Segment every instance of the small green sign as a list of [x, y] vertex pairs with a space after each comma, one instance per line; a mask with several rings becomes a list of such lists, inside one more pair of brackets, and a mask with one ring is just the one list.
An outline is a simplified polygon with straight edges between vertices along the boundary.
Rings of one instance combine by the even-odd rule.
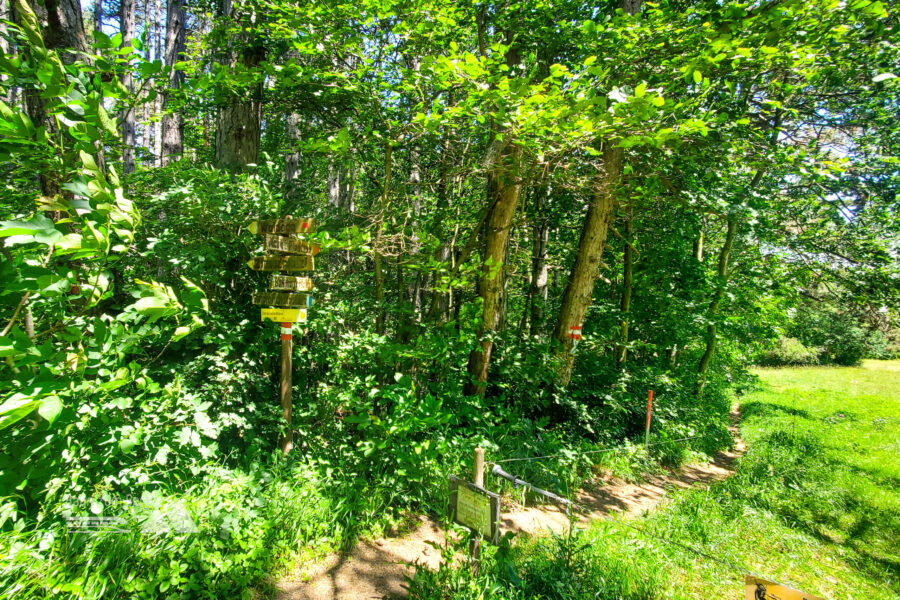
[[448, 510], [450, 518], [455, 522], [483, 535], [489, 541], [495, 544], [499, 536], [499, 513], [500, 499], [498, 495], [466, 481], [451, 475], [450, 480], [450, 500]]

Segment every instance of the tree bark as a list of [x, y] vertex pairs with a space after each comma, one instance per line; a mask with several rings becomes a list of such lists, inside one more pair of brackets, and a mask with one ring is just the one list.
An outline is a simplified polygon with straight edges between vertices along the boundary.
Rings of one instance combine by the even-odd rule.
[[81, 6], [78, 0], [44, 0], [43, 5], [46, 10], [46, 18], [47, 24], [43, 32], [44, 43], [47, 48], [60, 51], [60, 57], [65, 64], [71, 64], [75, 59], [74, 53], [61, 52], [66, 49], [78, 52], [87, 52], [87, 44], [82, 15]]
[[170, 104], [174, 90], [179, 89], [183, 84], [185, 77], [183, 71], [175, 68], [176, 63], [183, 61], [186, 47], [186, 17], [184, 0], [167, 0], [167, 14], [165, 52], [165, 63], [170, 70], [167, 89], [163, 92], [161, 109], [163, 113], [161, 127], [161, 164], [166, 165], [181, 158], [183, 154], [183, 140], [184, 122], [181, 114], [173, 110]]
[[727, 231], [725, 240], [719, 254], [717, 276], [717, 287], [707, 312], [708, 324], [706, 334], [706, 348], [698, 364], [697, 371], [701, 378], [700, 384], [702, 388], [704, 377], [715, 351], [717, 342], [717, 326], [715, 320], [728, 280], [728, 264], [733, 243], [738, 227], [738, 223], [735, 217], [728, 217]]
[[627, 360], [627, 347], [629, 339], [629, 327], [630, 323], [629, 316], [632, 292], [633, 270], [633, 249], [632, 244], [633, 222], [633, 209], [629, 206], [625, 214], [623, 264], [623, 287], [620, 305], [621, 318], [620, 327], [620, 338], [617, 350], [616, 363], [617, 369], [621, 370]]
[[93, 9], [93, 26], [95, 31], [102, 31], [103, 11], [102, 0], [94, 0]]
[[[72, 64], [76, 58], [76, 52], [86, 52], [87, 44], [83, 24], [80, 4], [75, 0], [46, 0], [41, 4], [29, 1], [28, 6], [42, 25], [41, 34], [46, 49], [57, 51], [63, 64]], [[56, 120], [47, 118], [44, 101], [37, 90], [33, 88], [23, 92], [23, 100], [27, 114], [35, 125], [43, 123], [47, 131], [54, 133], [58, 131]], [[58, 173], [50, 171], [42, 171], [39, 176], [42, 195], [53, 198], [62, 192]], [[17, 10], [11, 9], [11, 14], [17, 23], [21, 23], [21, 16]], [[23, 50], [27, 55], [27, 45]]]
[[569, 336], [571, 327], [582, 325], [587, 309], [591, 302], [595, 282], [600, 273], [601, 260], [615, 203], [615, 196], [621, 175], [622, 163], [622, 150], [605, 145], [603, 153], [603, 161], [586, 219], [583, 227], [575, 262], [565, 289], [553, 336], [557, 344], [557, 352], [562, 360], [557, 383], [564, 387], [570, 382], [574, 364], [573, 341]]
[[436, 208], [436, 217], [433, 223], [433, 233], [441, 242], [434, 255], [434, 259], [439, 265], [432, 274], [432, 288], [431, 303], [426, 317], [431, 321], [444, 321], [448, 315], [450, 294], [440, 290], [443, 284], [443, 271], [446, 266], [450, 266], [452, 256], [451, 249], [452, 243], [446, 240], [448, 233], [444, 225], [444, 213], [449, 207], [448, 195], [449, 181], [449, 174], [448, 159], [450, 143], [450, 131], [445, 131], [442, 142], [439, 179], [437, 187], [438, 194]]
[[387, 141], [385, 147], [384, 165], [385, 171], [383, 188], [378, 213], [376, 217], [376, 226], [374, 256], [375, 295], [377, 315], [376, 320], [376, 333], [384, 336], [386, 315], [384, 303], [384, 279], [383, 258], [381, 246], [383, 235], [384, 219], [390, 190], [392, 167], [392, 142]]
[[[123, 163], [123, 173], [127, 174], [135, 172], [135, 109], [130, 106], [122, 119]], [[135, 0], [121, 0], [120, 7], [120, 29], [124, 47], [130, 47], [134, 37], [135, 27]], [[131, 96], [134, 91], [133, 75], [130, 69], [126, 69], [122, 76], [122, 83]]]
[[544, 311], [548, 298], [548, 273], [547, 252], [549, 237], [549, 219], [545, 212], [549, 195], [549, 186], [545, 185], [536, 193], [535, 206], [536, 218], [533, 226], [532, 261], [532, 273], [529, 298], [530, 306], [530, 334], [534, 336], [543, 333], [544, 327]]
[[[162, 109], [162, 96], [158, 93], [153, 102], [154, 141], [153, 149], [154, 159], [154, 166], [159, 167], [162, 165], [161, 154], [162, 156], [162, 125], [159, 119]], [[162, 29], [160, 25], [161, 11], [160, 0], [154, 0], [153, 22], [154, 32], [154, 59], [160, 59], [164, 53], [162, 46], [161, 31]]]
[[289, 113], [286, 119], [286, 129], [288, 138], [289, 148], [285, 161], [285, 179], [288, 189], [292, 190], [300, 173], [299, 168], [301, 158], [301, 154], [298, 147], [301, 137], [300, 124], [301, 122], [300, 115], [296, 113]]
[[[224, 106], [219, 107], [216, 120], [215, 147], [215, 159], [218, 167], [228, 169], [242, 169], [257, 161], [260, 146], [262, 107], [261, 102], [263, 89], [261, 81], [253, 84], [244, 92], [231, 92]], [[231, 61], [231, 67], [239, 64], [249, 72], [254, 72], [265, 56], [265, 49], [257, 40], [242, 39], [243, 48]], [[225, 1], [223, 15], [235, 20], [235, 11], [231, 1]]]
[[482, 301], [482, 318], [478, 333], [478, 344], [469, 355], [468, 370], [470, 378], [465, 387], [465, 394], [484, 396], [493, 345], [491, 337], [499, 325], [505, 269], [504, 260], [506, 256], [511, 225], [519, 202], [521, 186], [519, 169], [523, 150], [515, 144], [507, 148], [500, 162], [494, 168], [489, 179], [488, 188], [491, 193], [488, 199], [493, 205], [486, 220], [484, 261], [479, 285], [479, 294]]

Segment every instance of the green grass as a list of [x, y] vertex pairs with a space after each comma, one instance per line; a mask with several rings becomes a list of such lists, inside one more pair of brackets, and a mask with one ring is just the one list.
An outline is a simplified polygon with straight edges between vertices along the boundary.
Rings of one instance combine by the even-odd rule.
[[[697, 488], [675, 494], [671, 502], [653, 513], [630, 522], [647, 533], [636, 532], [619, 520], [601, 522], [571, 537], [526, 540], [487, 553], [481, 575], [474, 581], [464, 569], [447, 569], [437, 574], [420, 573], [414, 598], [589, 598], [625, 600], [651, 600], [665, 598], [742, 598], [744, 567], [825, 598], [886, 600], [900, 597], [900, 451], [900, 361], [868, 361], [860, 368], [802, 368], [758, 370], [760, 389], [741, 398], [743, 435], [749, 446], [733, 477], [707, 488]], [[734, 566], [706, 558], [663, 540], [673, 540], [699, 549]]]

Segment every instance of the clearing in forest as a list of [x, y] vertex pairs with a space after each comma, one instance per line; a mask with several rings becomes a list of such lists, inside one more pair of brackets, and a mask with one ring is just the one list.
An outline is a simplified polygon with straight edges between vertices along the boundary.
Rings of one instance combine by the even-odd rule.
[[[505, 558], [488, 551], [479, 578], [472, 582], [465, 567], [421, 574], [413, 598], [470, 598], [472, 589], [491, 590], [484, 598], [542, 597], [552, 589], [554, 598], [578, 598], [589, 592], [599, 598], [741, 598], [746, 568], [828, 599], [861, 598], [880, 600], [897, 599], [900, 587], [900, 464], [895, 460], [900, 432], [900, 361], [867, 361], [859, 368], [759, 369], [760, 388], [741, 399], [741, 434], [748, 447], [728, 479], [733, 457], [722, 456], [709, 467], [635, 485], [619, 484], [584, 490], [579, 501], [596, 509], [593, 522], [573, 538], [540, 536], [522, 539]], [[435, 568], [441, 557], [427, 542], [443, 540], [440, 530], [425, 519], [410, 535], [361, 543], [352, 552], [299, 571], [279, 584], [279, 599], [404, 597], [406, 564], [419, 560]], [[560, 531], [565, 525], [564, 516], [548, 507], [503, 512], [504, 527], [535, 533], [544, 528]], [[612, 510], [629, 512], [628, 521], [644, 531], [623, 526], [621, 519], [597, 519]], [[675, 487], [668, 501], [652, 512], [644, 511]], [[698, 549], [718, 560], [697, 555], [684, 546]]]

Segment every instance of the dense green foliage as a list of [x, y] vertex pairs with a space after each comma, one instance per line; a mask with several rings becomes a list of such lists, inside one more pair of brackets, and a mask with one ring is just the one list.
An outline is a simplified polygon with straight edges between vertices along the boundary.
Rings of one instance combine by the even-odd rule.
[[[467, 565], [417, 573], [412, 598], [576, 599], [582, 598], [650, 600], [660, 598], [735, 597], [742, 591], [745, 568], [822, 596], [892, 599], [900, 592], [900, 520], [897, 463], [890, 458], [900, 422], [897, 362], [871, 362], [856, 370], [817, 369], [761, 371], [762, 389], [742, 397], [742, 434], [750, 445], [734, 476], [711, 487], [679, 492], [672, 502], [650, 515], [627, 523], [614, 518], [567, 536], [551, 536], [488, 551], [479, 578], [472, 578]], [[846, 389], [847, 376], [857, 383], [854, 391]], [[702, 557], [685, 548], [684, 544], [708, 555]]]
[[[747, 383], [747, 367], [781, 337], [798, 340], [771, 353], [773, 363], [854, 363], [864, 356], [890, 354], [898, 301], [897, 152], [897, 21], [879, 1], [520, 3], [425, 2], [401, 10], [380, 2], [189, 2], [169, 1], [169, 21], [188, 29], [183, 48], [145, 4], [138, 33], [126, 31], [128, 2], [97, 1], [100, 28], [83, 27], [79, 3], [17, 0], [0, 8], [0, 192], [0, 437], [0, 591], [20, 597], [211, 597], [244, 594], [303, 545], [336, 548], [412, 509], [443, 513], [445, 476], [462, 470], [478, 444], [496, 458], [562, 453], [562, 459], [520, 473], [553, 490], [567, 492], [591, 471], [585, 451], [622, 445], [608, 460], [614, 470], [670, 464], [729, 445], [728, 416], [734, 389]], [[250, 301], [268, 280], [245, 265], [263, 246], [246, 228], [250, 220], [285, 215], [312, 217], [318, 221], [315, 303], [308, 322], [295, 329], [293, 426], [297, 447], [285, 458], [276, 449], [283, 416], [277, 402], [278, 332]], [[159, 536], [154, 524], [167, 506], [189, 516], [200, 532]], [[645, 397], [651, 388], [658, 398], [651, 455], [629, 443], [643, 432]], [[89, 520], [127, 531], [84, 532], [72, 526]], [[566, 332], [583, 321], [584, 337], [575, 348]]]

